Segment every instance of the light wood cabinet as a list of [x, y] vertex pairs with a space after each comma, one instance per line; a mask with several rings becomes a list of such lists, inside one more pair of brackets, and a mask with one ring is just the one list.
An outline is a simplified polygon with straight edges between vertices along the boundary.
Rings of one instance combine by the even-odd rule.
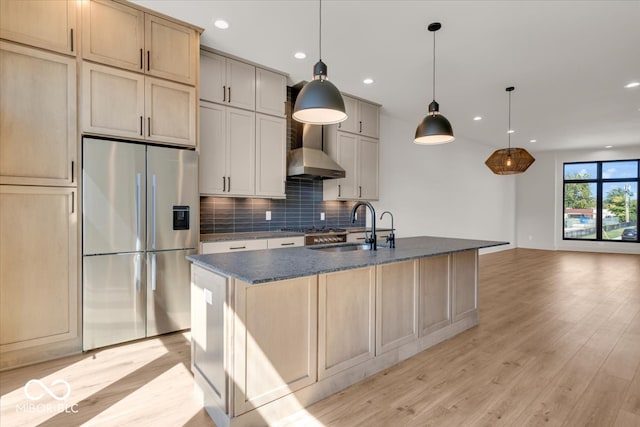
[[285, 198], [286, 166], [286, 119], [274, 117], [262, 114], [256, 114], [256, 181], [255, 192], [256, 196], [275, 198]]
[[13, 184], [75, 186], [77, 141], [76, 118], [76, 64], [75, 59], [52, 53], [0, 41], [0, 184]]
[[346, 173], [345, 178], [325, 180], [323, 184], [324, 200], [377, 200], [379, 196], [378, 185], [379, 155], [379, 145], [378, 140], [341, 131], [335, 131], [335, 125], [330, 127], [326, 134], [327, 135], [325, 149], [331, 158], [344, 168]]
[[230, 196], [235, 195], [255, 195], [255, 113], [206, 102], [201, 102], [200, 109], [200, 189], [201, 194]]
[[77, 26], [76, 19], [81, 3], [76, 0], [45, 1], [41, 0], [0, 0], [0, 38], [9, 40], [69, 55], [75, 56], [77, 51]]
[[375, 357], [375, 267], [364, 268], [319, 275], [318, 304], [318, 378], [321, 379], [332, 375]]
[[450, 325], [452, 321], [451, 313], [450, 272], [450, 255], [443, 255], [420, 259], [420, 336], [424, 336]]
[[376, 356], [416, 340], [418, 336], [418, 305], [419, 301], [418, 294], [419, 290], [418, 281], [418, 261], [410, 261], [380, 265], [376, 267]]
[[92, 0], [83, 4], [83, 38], [82, 57], [85, 59], [158, 77], [191, 85], [196, 85], [199, 47], [199, 39], [196, 29], [153, 15], [117, 2], [101, 0]]
[[256, 95], [256, 68], [251, 65], [207, 51], [201, 51], [200, 61], [201, 75], [200, 96], [201, 100], [222, 104], [230, 106], [254, 111], [256, 105], [255, 101]]
[[[66, 341], [77, 340], [79, 336], [78, 252], [77, 204], [76, 189], [68, 188], [25, 186], [1, 186], [0, 187], [0, 350], [2, 354], [0, 368], [5, 368], [13, 364], [39, 361], [54, 352], [37, 355], [31, 354], [15, 360], [10, 354], [45, 344], [56, 345]], [[78, 340], [76, 351], [80, 349]]]
[[285, 117], [286, 92], [286, 76], [256, 67], [256, 112], [281, 117]]
[[187, 146], [195, 146], [196, 136], [196, 110], [195, 89], [189, 86], [144, 76], [139, 74], [93, 63], [85, 62], [82, 65], [82, 131], [89, 133], [148, 140]]
[[265, 285], [248, 285], [240, 281], [236, 281], [235, 294], [235, 350], [234, 361], [235, 397], [235, 416], [314, 383], [317, 378], [317, 276], [309, 276], [294, 279], [272, 282]]
[[293, 236], [291, 237], [273, 238], [267, 239], [267, 245], [268, 249], [281, 248], [288, 247], [305, 246], [305, 240], [304, 236]]
[[456, 253], [452, 254], [452, 274], [453, 278], [452, 303], [453, 321], [455, 322], [464, 318], [474, 316], [477, 312], [478, 304], [477, 281], [477, 250]]
[[358, 99], [349, 96], [343, 95], [343, 99], [345, 104], [345, 108], [348, 118], [336, 126], [338, 130], [375, 138], [379, 138], [379, 106], [375, 104]]
[[214, 242], [205, 242], [201, 243], [201, 254], [210, 254], [253, 250], [268, 249], [268, 244], [267, 239], [248, 239], [246, 240], [220, 241]]

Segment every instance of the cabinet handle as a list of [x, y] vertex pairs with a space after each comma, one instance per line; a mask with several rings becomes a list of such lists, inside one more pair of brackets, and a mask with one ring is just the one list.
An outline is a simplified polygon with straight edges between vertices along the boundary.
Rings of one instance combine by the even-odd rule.
[[231, 103], [231, 88], [229, 85], [228, 90], [228, 102]]
[[150, 71], [150, 52], [148, 49], [147, 54], [147, 71]]
[[246, 246], [240, 246], [236, 247], [231, 247], [228, 249], [233, 250], [246, 249]]
[[71, 183], [74, 183], [74, 162], [72, 159], [71, 164]]
[[362, 188], [363, 187], [359, 186], [359, 198], [363, 197], [362, 196]]
[[281, 243], [281, 246], [291, 246], [295, 245], [295, 242], [289, 242], [285, 243]]
[[75, 191], [72, 191], [71, 194], [71, 214], [74, 214], [75, 212]]
[[366, 240], [366, 238], [364, 237], [357, 237], [356, 240]]
[[151, 136], [151, 120], [149, 115], [147, 122], [147, 130], [148, 136]]
[[228, 177], [228, 187], [227, 191], [230, 192], [231, 186], [231, 177]]
[[360, 121], [359, 124], [359, 133], [362, 133], [362, 121]]
[[338, 197], [341, 197], [341, 186], [342, 185], [338, 184]]
[[74, 52], [74, 31], [72, 27], [70, 30], [70, 48], [71, 52]]
[[226, 85], [223, 85], [223, 102], [226, 102]]
[[223, 176], [223, 192], [226, 192], [226, 177]]
[[143, 136], [143, 116], [140, 116], [140, 136]]
[[140, 69], [142, 70], [144, 69], [143, 60], [143, 50], [144, 49], [140, 48]]
[[342, 122], [338, 123], [338, 129], [341, 129], [341, 123]]

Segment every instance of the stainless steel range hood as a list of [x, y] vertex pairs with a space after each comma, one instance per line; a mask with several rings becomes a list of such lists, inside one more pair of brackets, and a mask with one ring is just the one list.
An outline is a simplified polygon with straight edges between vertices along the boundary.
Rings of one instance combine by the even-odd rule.
[[288, 166], [288, 176], [295, 178], [319, 179], [338, 178], [345, 178], [345, 170], [326, 154], [322, 149], [323, 126], [317, 125], [304, 124], [302, 134], [302, 147], [291, 150], [288, 154], [287, 162]]

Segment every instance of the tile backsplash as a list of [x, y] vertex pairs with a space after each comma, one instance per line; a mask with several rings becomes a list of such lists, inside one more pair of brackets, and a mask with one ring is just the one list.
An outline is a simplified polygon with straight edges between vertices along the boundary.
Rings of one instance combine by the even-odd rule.
[[[266, 231], [277, 231], [285, 227], [345, 227], [356, 226], [363, 227], [365, 223], [365, 215], [358, 215], [358, 219], [355, 224], [350, 223], [350, 213], [355, 202], [335, 201], [323, 201], [323, 186], [321, 180], [307, 180], [289, 179], [286, 183], [286, 199], [232, 198], [201, 196], [200, 201], [200, 234], [239, 232]], [[266, 211], [271, 211], [271, 221], [266, 221]], [[325, 213], [325, 220], [321, 220], [321, 213]]]

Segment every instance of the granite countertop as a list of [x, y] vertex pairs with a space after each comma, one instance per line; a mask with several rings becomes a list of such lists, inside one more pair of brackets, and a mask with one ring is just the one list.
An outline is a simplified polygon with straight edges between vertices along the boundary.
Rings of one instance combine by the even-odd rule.
[[248, 232], [226, 233], [204, 234], [200, 234], [200, 241], [203, 242], [229, 241], [240, 240], [267, 239], [272, 238], [276, 238], [298, 236], [304, 236], [304, 233], [279, 231], [264, 231], [260, 232]]
[[313, 249], [309, 246], [227, 253], [187, 256], [188, 261], [219, 274], [236, 278], [250, 284], [255, 284], [345, 270], [439, 255], [508, 244], [508, 242], [476, 240], [423, 236], [396, 239], [396, 249], [380, 248], [376, 251], [361, 250], [342, 252], [327, 252]]

